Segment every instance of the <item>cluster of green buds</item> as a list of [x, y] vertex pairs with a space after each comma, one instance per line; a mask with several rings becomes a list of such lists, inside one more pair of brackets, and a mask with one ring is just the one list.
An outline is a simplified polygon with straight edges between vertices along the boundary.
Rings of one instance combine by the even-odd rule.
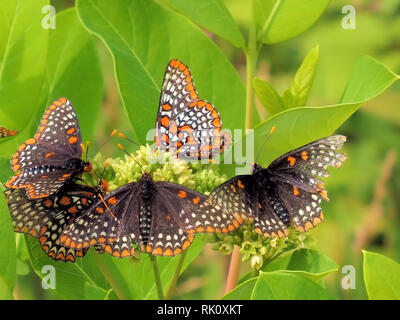
[[[112, 158], [104, 159], [101, 154], [97, 154], [93, 159], [93, 171], [95, 176], [103, 178], [108, 184], [111, 191], [127, 183], [134, 181], [138, 181], [144, 172], [149, 172], [155, 181], [167, 181], [176, 183], [187, 187], [207, 195], [215, 188], [222, 183], [227, 180], [226, 176], [220, 173], [217, 165], [207, 164], [206, 165], [184, 161], [172, 156], [168, 153], [158, 150], [152, 150], [150, 145], [142, 146], [130, 156], [126, 155], [122, 158]], [[95, 184], [99, 182], [92, 177], [85, 177], [85, 180], [89, 181]], [[105, 169], [105, 162], [107, 165]]]
[[[155, 181], [167, 181], [177, 183], [207, 195], [215, 188], [227, 180], [227, 176], [221, 173], [218, 165], [193, 163], [179, 159], [159, 150], [153, 150], [147, 145], [141, 147], [135, 152], [122, 158], [112, 158], [104, 159], [100, 153], [93, 158], [93, 171], [95, 175], [85, 177], [86, 182], [90, 180], [96, 186], [95, 176], [103, 178], [108, 184], [109, 189], [113, 190], [129, 182], [138, 181], [145, 171], [150, 173]], [[250, 261], [251, 267], [257, 270], [285, 251], [308, 246], [312, 238], [305, 234], [296, 232], [292, 230], [287, 238], [277, 239], [270, 239], [254, 232], [252, 223], [246, 223], [236, 231], [228, 234], [207, 234], [206, 241], [213, 243], [213, 249], [217, 250], [226, 255], [231, 254], [235, 244], [239, 246], [243, 261]]]
[[207, 235], [207, 241], [213, 243], [213, 249], [221, 252], [222, 254], [227, 255], [231, 254], [235, 245], [240, 246], [240, 252], [242, 257], [242, 261], [249, 261], [252, 268], [256, 270], [260, 270], [264, 266], [285, 252], [296, 249], [305, 247], [309, 247], [313, 245], [313, 238], [309, 235], [291, 230], [287, 238], [268, 238], [255, 232], [251, 222], [247, 222], [239, 229], [229, 234], [211, 234]]

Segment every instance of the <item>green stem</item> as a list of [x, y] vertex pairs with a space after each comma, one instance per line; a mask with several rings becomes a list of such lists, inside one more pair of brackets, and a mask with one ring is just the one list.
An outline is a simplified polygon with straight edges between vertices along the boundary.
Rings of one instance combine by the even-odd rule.
[[177, 266], [171, 283], [165, 296], [165, 299], [168, 300], [170, 299], [176, 287], [176, 284], [179, 278], [180, 274], [187, 251], [184, 251], [181, 255]]
[[254, 96], [254, 91], [252, 83], [254, 77], [256, 72], [256, 67], [258, 56], [259, 51], [257, 47], [257, 30], [255, 14], [255, 8], [254, 1], [251, 1], [250, 4], [253, 18], [250, 27], [249, 34], [248, 45], [246, 53], [246, 112], [246, 119], [245, 128], [250, 130], [253, 126], [253, 120]]
[[99, 254], [96, 253], [95, 255], [95, 259], [97, 262], [99, 266], [115, 293], [121, 301], [122, 300], [127, 300], [122, 290], [119, 286], [114, 278], [100, 257]]
[[164, 298], [160, 274], [157, 262], [156, 257], [150, 254], [150, 258], [153, 268], [154, 276], [157, 289], [158, 295], [159, 300], [164, 300]]

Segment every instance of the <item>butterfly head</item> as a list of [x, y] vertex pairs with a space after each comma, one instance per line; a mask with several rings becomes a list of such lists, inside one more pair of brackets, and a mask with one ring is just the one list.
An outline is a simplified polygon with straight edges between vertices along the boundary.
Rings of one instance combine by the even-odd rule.
[[262, 166], [256, 163], [255, 162], [252, 166], [251, 170], [252, 172], [252, 174], [256, 174], [262, 171], [263, 170], [265, 170], [261, 167]]
[[92, 167], [92, 162], [88, 161], [83, 161], [83, 168], [84, 172], [90, 173], [91, 171], [92, 173], [93, 165]]

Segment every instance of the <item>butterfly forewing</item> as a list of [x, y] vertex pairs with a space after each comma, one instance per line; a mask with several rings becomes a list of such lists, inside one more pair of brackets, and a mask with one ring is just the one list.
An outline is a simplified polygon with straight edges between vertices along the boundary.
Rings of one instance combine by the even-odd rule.
[[216, 156], [231, 144], [231, 140], [230, 135], [221, 130], [221, 121], [219, 113], [212, 104], [198, 98], [190, 72], [186, 65], [177, 60], [172, 60], [168, 66], [164, 78], [160, 100], [159, 110], [157, 118], [155, 140], [158, 148], [164, 151], [170, 151], [177, 154], [178, 157], [188, 159], [196, 159], [211, 158]]
[[75, 111], [69, 100], [65, 98], [60, 98], [53, 103], [45, 112], [42, 118], [34, 138], [30, 138], [20, 145], [16, 153], [12, 156], [11, 163], [12, 170], [17, 173], [7, 181], [6, 187], [15, 189], [26, 188], [28, 195], [31, 199], [35, 199], [49, 196], [57, 192], [60, 188], [74, 177], [80, 174], [85, 168], [85, 164], [81, 159], [82, 153], [81, 144], [82, 140], [79, 125]]

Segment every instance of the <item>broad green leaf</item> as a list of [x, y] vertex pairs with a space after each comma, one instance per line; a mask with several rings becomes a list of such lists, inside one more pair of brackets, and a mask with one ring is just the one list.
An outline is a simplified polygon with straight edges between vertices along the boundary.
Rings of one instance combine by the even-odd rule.
[[267, 82], [263, 80], [258, 78], [253, 78], [253, 86], [258, 98], [269, 114], [270, 117], [284, 110], [283, 102], [281, 98], [274, 88]]
[[331, 300], [336, 298], [334, 296], [316, 283], [310, 280], [294, 274], [275, 272], [261, 272], [254, 287], [251, 297], [252, 300]]
[[222, 300], [250, 300], [255, 286], [257, 282], [257, 277], [252, 278], [241, 283], [232, 290], [222, 297]]
[[[154, 129], [163, 77], [167, 65], [170, 59], [176, 58], [181, 60], [190, 67], [199, 97], [213, 103], [220, 113], [224, 123], [224, 127], [237, 128], [242, 128], [244, 124], [245, 89], [239, 75], [223, 53], [200, 29], [183, 16], [152, 0], [117, 0], [113, 1], [87, 0], [78, 0], [77, 4], [79, 15], [84, 25], [103, 40], [109, 49], [114, 59], [116, 75], [120, 92], [128, 118], [139, 141], [143, 143], [149, 130]], [[149, 140], [153, 139], [152, 135]]]
[[[91, 36], [82, 26], [77, 18], [75, 8], [60, 12], [56, 17], [57, 25], [56, 30], [44, 30], [41, 26], [41, 4], [29, 9], [26, 19], [18, 13], [17, 24], [24, 23], [24, 33], [29, 35], [25, 45], [27, 49], [20, 48], [22, 59], [25, 54], [35, 60], [30, 62], [30, 66], [9, 66], [13, 73], [13, 77], [4, 77], [4, 87], [11, 89], [4, 92], [0, 90], [0, 120], [7, 116], [14, 119], [17, 123], [9, 127], [15, 127], [21, 132], [15, 138], [2, 142], [1, 155], [8, 158], [24, 140], [34, 135], [44, 111], [54, 100], [62, 96], [69, 98], [76, 109], [84, 138], [90, 139], [94, 130], [102, 98], [102, 76], [96, 50]], [[36, 74], [33, 80], [29, 77], [31, 69], [36, 70]], [[30, 36], [30, 30], [36, 30], [36, 25], [40, 25], [40, 29]], [[4, 98], [8, 102], [1, 102]], [[24, 39], [23, 34], [19, 39]], [[44, 64], [40, 61], [44, 58]], [[36, 16], [37, 11], [40, 15]], [[32, 43], [28, 42], [32, 39]]]
[[[42, 29], [42, 20], [44, 16], [41, 12], [43, 6], [49, 4], [49, 0], [37, 1], [11, 0], [1, 0], [0, 5], [0, 125], [11, 129], [18, 130], [20, 134], [30, 130], [27, 125], [35, 114], [35, 110], [32, 106], [40, 104], [40, 95], [43, 82], [49, 31]], [[0, 156], [8, 156], [16, 147], [19, 135], [1, 140]]]
[[255, 0], [256, 8], [256, 16], [260, 31], [260, 36], [262, 41], [269, 44], [281, 42], [294, 37], [302, 33], [312, 26], [325, 10], [330, 2], [329, 0], [304, 0], [300, 1], [296, 0], [276, 0], [272, 1], [260, 0]]
[[[84, 139], [91, 139], [96, 125], [96, 120], [99, 114], [103, 92], [103, 80], [96, 48], [91, 35], [83, 27], [79, 21], [77, 15], [75, 8], [60, 12], [57, 16], [57, 28], [50, 33], [49, 44], [49, 48], [47, 55], [44, 87], [42, 93], [42, 107], [46, 108], [57, 98], [64, 96], [70, 99], [76, 110]], [[43, 109], [39, 108], [39, 112], [33, 124], [35, 131], [42, 115]]]
[[108, 299], [109, 295], [110, 295], [111, 289], [109, 290], [105, 290], [96, 286], [93, 286], [91, 283], [85, 282], [84, 288], [85, 298], [87, 300], [104, 300]]
[[200, 2], [196, 0], [170, 0], [170, 3], [177, 9], [190, 19], [197, 24], [229, 41], [237, 47], [245, 47], [245, 42], [241, 32], [238, 26], [221, 0], [204, 0]]
[[[13, 298], [13, 291], [15, 283], [16, 277], [16, 249], [14, 231], [12, 223], [5, 199], [2, 193], [0, 196], [0, 267], [0, 300]], [[3, 193], [2, 185], [0, 187], [0, 192]]]
[[290, 150], [301, 146], [314, 140], [330, 135], [364, 103], [374, 98], [380, 94], [400, 78], [381, 63], [374, 59], [369, 57], [363, 57], [356, 66], [348, 83], [344, 94], [340, 104], [323, 107], [302, 107], [289, 109], [278, 114], [257, 126], [254, 131], [255, 137], [255, 152], [259, 152], [272, 126], [276, 127], [275, 133], [271, 137], [266, 143], [264, 148], [261, 150], [260, 163], [267, 164], [281, 155]]
[[[139, 260], [135, 259], [130, 260], [118, 261], [115, 264], [126, 283], [129, 286], [132, 299], [158, 299], [157, 290], [154, 280], [153, 268], [148, 254], [141, 254]], [[182, 255], [180, 255], [173, 257], [157, 257], [157, 262], [159, 269], [164, 293], [166, 293], [170, 285], [177, 266], [178, 262]], [[181, 271], [181, 274], [186, 268], [202, 251], [204, 244], [204, 235], [197, 235], [194, 241], [187, 251]]]
[[298, 250], [292, 251], [285, 254], [263, 267], [261, 271], [276, 271], [287, 272], [300, 275], [314, 281], [318, 281], [327, 275], [339, 269], [338, 265], [326, 255], [314, 249], [309, 249], [303, 248]]
[[383, 255], [367, 251], [363, 251], [364, 259], [363, 266], [364, 280], [366, 289], [369, 299], [374, 300], [400, 300], [400, 264]]
[[43, 266], [50, 265], [55, 268], [56, 282], [56, 287], [54, 290], [62, 297], [66, 299], [85, 299], [85, 283], [88, 282], [93, 286], [102, 288], [105, 290], [109, 290], [110, 286], [107, 280], [106, 276], [98, 266], [96, 257], [97, 253], [92, 250], [89, 251], [84, 258], [77, 258], [75, 263], [56, 261], [53, 260], [46, 255], [40, 246], [38, 240], [29, 236], [25, 236], [30, 256], [32, 266], [37, 275], [42, 279], [47, 273], [43, 271]]
[[310, 90], [312, 86], [316, 71], [318, 61], [319, 57], [319, 47], [317, 46], [310, 51], [304, 59], [293, 80], [290, 87], [283, 93], [283, 103], [286, 108], [290, 108], [302, 106], [306, 104], [309, 94]]

